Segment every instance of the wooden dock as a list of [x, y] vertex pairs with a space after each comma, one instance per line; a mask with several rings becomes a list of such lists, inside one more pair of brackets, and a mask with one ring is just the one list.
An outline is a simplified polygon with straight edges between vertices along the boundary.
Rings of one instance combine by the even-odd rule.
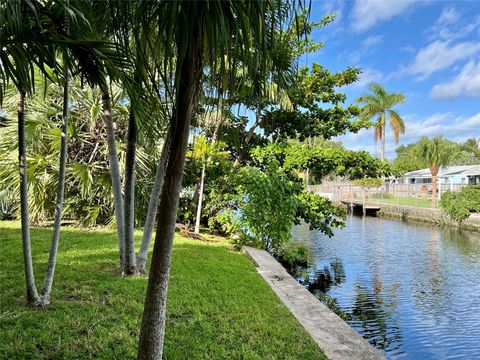
[[347, 205], [349, 209], [353, 212], [360, 212], [364, 214], [371, 213], [375, 215], [377, 211], [381, 210], [381, 208], [379, 204], [365, 203], [363, 201], [357, 200], [341, 200], [340, 202], [345, 205]]

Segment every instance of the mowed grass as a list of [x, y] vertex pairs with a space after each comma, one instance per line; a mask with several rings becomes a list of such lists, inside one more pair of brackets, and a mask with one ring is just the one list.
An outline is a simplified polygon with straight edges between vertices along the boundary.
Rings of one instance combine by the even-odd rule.
[[369, 199], [370, 202], [374, 202], [381, 203], [397, 205], [404, 205], [417, 207], [430, 208], [432, 207], [432, 201], [429, 199], [402, 197], [404, 198], [376, 199]]
[[[135, 359], [147, 279], [143, 277], [121, 278], [117, 272], [117, 241], [113, 232], [105, 230], [90, 231], [65, 228], [62, 233], [51, 306], [45, 309], [34, 309], [25, 306], [25, 285], [21, 246], [21, 236], [18, 223], [0, 222], [0, 359]], [[241, 253], [231, 250], [226, 242], [208, 243], [186, 239], [176, 236], [174, 246], [171, 275], [168, 294], [166, 343], [164, 359], [325, 359], [317, 346], [257, 273], [251, 261]], [[51, 229], [32, 229], [32, 246], [36, 277], [38, 288], [43, 277], [47, 261]]]

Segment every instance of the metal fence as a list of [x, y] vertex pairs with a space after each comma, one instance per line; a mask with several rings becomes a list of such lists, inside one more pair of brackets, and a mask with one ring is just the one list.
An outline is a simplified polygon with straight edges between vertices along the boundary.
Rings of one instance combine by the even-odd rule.
[[[365, 200], [371, 203], [386, 203], [422, 207], [432, 207], [432, 183], [418, 184], [404, 184], [386, 183], [380, 187], [376, 188], [364, 188], [361, 186], [355, 185], [351, 182], [346, 182], [328, 181], [318, 185], [308, 185], [308, 190], [328, 198], [333, 201]], [[459, 191], [467, 184], [437, 184], [437, 198], [440, 199], [442, 193], [446, 191]], [[439, 201], [435, 204], [438, 208]]]

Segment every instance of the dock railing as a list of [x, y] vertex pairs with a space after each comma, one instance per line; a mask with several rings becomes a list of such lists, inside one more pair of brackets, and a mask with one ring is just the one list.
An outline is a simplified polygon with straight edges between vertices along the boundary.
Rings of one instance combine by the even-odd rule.
[[[366, 188], [356, 185], [352, 182], [330, 181], [326, 181], [319, 185], [308, 185], [308, 190], [328, 198], [335, 202], [350, 200], [356, 200], [365, 201], [371, 203], [380, 203], [402, 205], [418, 207], [433, 207], [432, 196], [432, 183], [418, 184], [409, 184], [387, 183], [377, 188]], [[459, 192], [466, 184], [437, 184], [437, 201], [435, 207], [439, 207], [440, 198], [442, 193], [446, 191]]]

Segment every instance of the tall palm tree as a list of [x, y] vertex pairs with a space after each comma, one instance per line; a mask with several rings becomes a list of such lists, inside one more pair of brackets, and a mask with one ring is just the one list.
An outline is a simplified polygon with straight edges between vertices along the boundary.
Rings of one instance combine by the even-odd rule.
[[201, 162], [202, 166], [199, 188], [199, 192], [197, 204], [197, 211], [195, 221], [195, 227], [194, 232], [199, 235], [200, 231], [200, 225], [204, 188], [205, 181], [206, 175], [206, 168], [209, 162], [213, 159], [224, 159], [228, 157], [228, 153], [220, 149], [226, 144], [212, 140], [210, 144], [207, 139], [203, 136], [198, 136], [194, 146], [189, 155], [197, 160]]
[[449, 165], [459, 155], [458, 148], [454, 143], [445, 139], [441, 136], [437, 136], [431, 139], [424, 137], [421, 138], [417, 146], [417, 156], [419, 160], [427, 164], [430, 169], [432, 177], [432, 206], [435, 207], [437, 202], [437, 176], [441, 167]]
[[389, 122], [393, 131], [395, 141], [398, 145], [400, 135], [405, 133], [405, 124], [401, 116], [393, 109], [396, 105], [406, 102], [406, 97], [400, 93], [388, 93], [384, 87], [378, 84], [373, 84], [368, 87], [373, 94], [366, 94], [361, 96], [356, 99], [357, 102], [364, 105], [360, 116], [366, 120], [376, 119], [374, 126], [374, 139], [376, 143], [380, 138], [381, 144], [381, 161], [385, 161], [385, 147], [386, 127], [387, 121]]
[[42, 301], [44, 305], [48, 305], [50, 301], [50, 296], [53, 283], [58, 249], [60, 238], [60, 232], [64, 202], [65, 185], [67, 161], [68, 131], [68, 120], [70, 111], [69, 106], [69, 78], [68, 55], [66, 48], [63, 55], [64, 69], [64, 81], [63, 98], [62, 117], [63, 121], [61, 133], [61, 140], [59, 166], [59, 172], [56, 196], [54, 224], [52, 234], [50, 253], [42, 291]]
[[[115, 48], [102, 42], [81, 39], [91, 25], [76, 7], [80, 2], [66, 0], [52, 1], [27, 0], [23, 1], [5, 0], [0, 6], [0, 35], [2, 51], [0, 53], [0, 103], [2, 102], [7, 85], [12, 82], [19, 92], [18, 113], [18, 144], [19, 156], [22, 240], [27, 289], [27, 300], [32, 305], [48, 305], [56, 260], [63, 203], [64, 184], [59, 184], [57, 191], [56, 216], [49, 261], [43, 291], [44, 296], [39, 296], [35, 284], [31, 254], [29, 219], [28, 183], [26, 163], [25, 111], [25, 97], [35, 92], [35, 69], [40, 69], [44, 76], [52, 80], [54, 77], [49, 69], [66, 74], [80, 72], [90, 84], [102, 83], [107, 88], [105, 76], [99, 64], [103, 61], [115, 59], [120, 63], [124, 62], [120, 56], [115, 56]], [[65, 182], [66, 154], [66, 135], [62, 141], [59, 182]], [[57, 50], [64, 50], [65, 59], [71, 57], [72, 61], [63, 61], [66, 66], [63, 71], [56, 60]], [[68, 33], [66, 23], [66, 13], [72, 19], [71, 23], [74, 27], [71, 32], [73, 37]], [[68, 116], [68, 101], [64, 106], [63, 118], [65, 126]], [[64, 99], [68, 99], [68, 79], [65, 83]]]
[[276, 11], [276, 1], [231, 1], [209, 0], [211, 1], [179, 2], [162, 1], [156, 2], [141, 2], [136, 23], [141, 25], [140, 30], [156, 27], [158, 50], [153, 53], [157, 63], [165, 59], [175, 63], [174, 87], [173, 114], [170, 125], [172, 129], [172, 140], [169, 146], [164, 182], [158, 210], [158, 225], [153, 251], [139, 341], [138, 359], [161, 359], [163, 351], [167, 293], [177, 209], [188, 141], [190, 123], [199, 100], [198, 95], [205, 67], [214, 68], [221, 63], [219, 74], [223, 83], [227, 83], [228, 73], [224, 62], [227, 56], [232, 63], [237, 63], [243, 53], [246, 58], [252, 49], [257, 51], [257, 71], [262, 71], [268, 58], [269, 35], [274, 28], [284, 25], [279, 17], [288, 11]]

